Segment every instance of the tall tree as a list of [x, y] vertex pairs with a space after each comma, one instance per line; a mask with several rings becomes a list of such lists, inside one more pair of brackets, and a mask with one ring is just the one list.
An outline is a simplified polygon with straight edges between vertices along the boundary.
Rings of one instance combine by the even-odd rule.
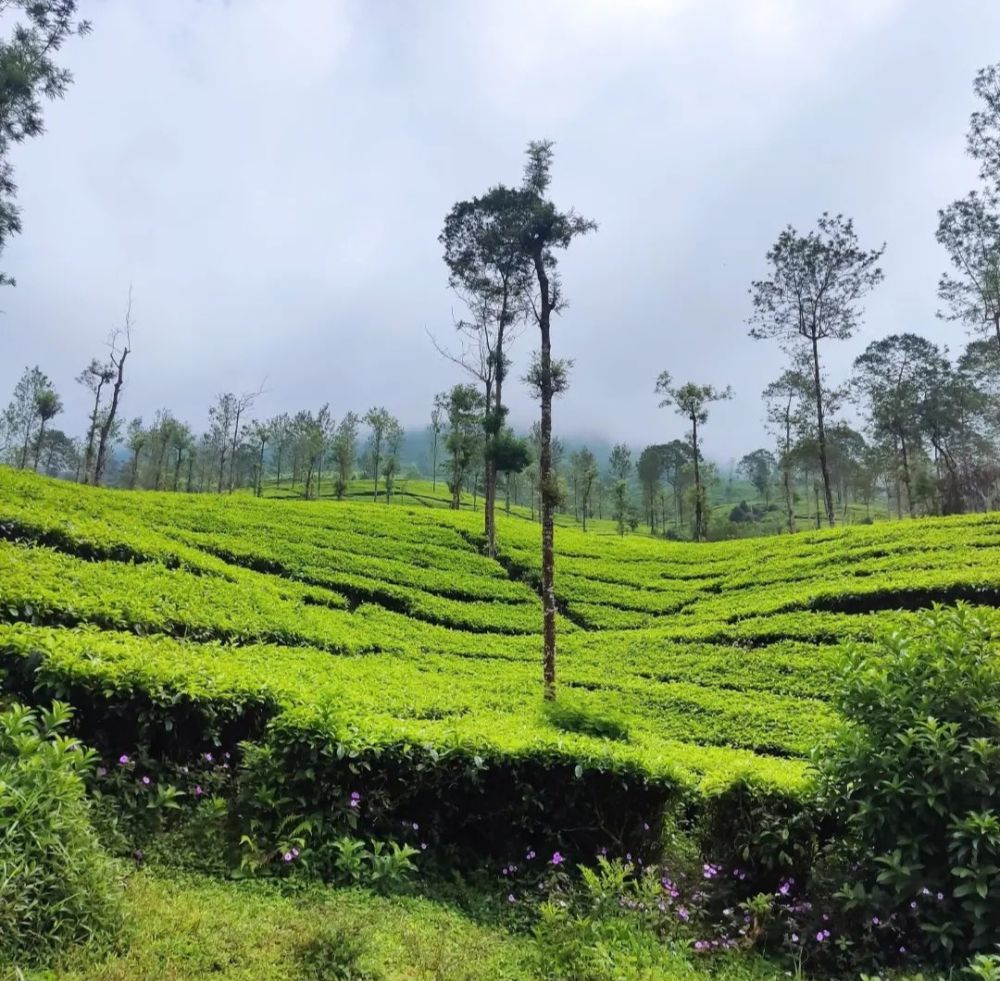
[[769, 496], [774, 473], [778, 466], [777, 460], [769, 450], [760, 448], [745, 455], [741, 458], [737, 466], [738, 471], [750, 482], [764, 502], [765, 506], [769, 503]]
[[938, 295], [947, 307], [938, 314], [944, 319], [962, 322], [971, 330], [993, 340], [1000, 351], [1000, 212], [995, 201], [974, 191], [954, 202], [940, 212], [936, 238], [946, 250], [954, 268], [954, 274], [945, 273], [940, 277]]
[[674, 503], [675, 519], [678, 531], [682, 525], [684, 520], [683, 502], [685, 481], [690, 479], [690, 466], [692, 458], [691, 449], [687, 442], [683, 440], [675, 439], [664, 445], [663, 452], [665, 478], [671, 487]]
[[346, 494], [353, 472], [355, 460], [357, 456], [358, 431], [361, 420], [356, 413], [349, 411], [343, 417], [336, 430], [333, 441], [333, 455], [336, 468], [335, 491], [337, 498], [342, 500]]
[[[567, 248], [575, 238], [596, 229], [596, 223], [578, 215], [572, 210], [561, 212], [546, 196], [550, 184], [553, 143], [549, 141], [535, 141], [529, 144], [522, 191], [525, 203], [525, 218], [521, 227], [520, 242], [526, 256], [530, 258], [537, 285], [532, 298], [532, 308], [540, 333], [540, 351], [533, 376], [541, 402], [540, 423], [539, 478], [541, 503], [542, 548], [543, 664], [544, 695], [547, 700], [555, 699], [556, 689], [556, 602], [554, 582], [554, 516], [559, 497], [558, 484], [552, 462], [552, 403], [561, 374], [555, 370], [551, 352], [551, 318], [565, 307], [557, 266], [556, 251]], [[564, 382], [567, 375], [563, 369], [561, 376]]]
[[732, 399], [731, 387], [721, 390], [709, 385], [700, 385], [690, 382], [674, 387], [669, 372], [663, 371], [656, 380], [655, 393], [661, 396], [660, 408], [673, 406], [678, 415], [685, 417], [691, 424], [690, 442], [694, 472], [694, 497], [695, 517], [694, 532], [696, 541], [704, 540], [707, 530], [706, 497], [701, 473], [698, 427], [705, 424], [708, 418], [708, 406], [713, 402]]
[[848, 339], [862, 324], [861, 299], [884, 278], [878, 263], [885, 249], [864, 250], [859, 247], [852, 220], [824, 213], [818, 220], [817, 229], [803, 236], [789, 225], [766, 255], [771, 267], [769, 279], [752, 282], [750, 291], [753, 306], [750, 335], [755, 338], [776, 338], [793, 357], [804, 348], [811, 360], [813, 399], [816, 415], [816, 444], [825, 500], [827, 522], [832, 527], [836, 521], [827, 449], [824, 409], [824, 385], [819, 346], [826, 339]]
[[430, 413], [430, 423], [428, 427], [428, 432], [431, 438], [432, 450], [432, 490], [436, 490], [438, 447], [440, 435], [444, 427], [443, 421], [444, 415], [442, 408], [435, 402]]
[[919, 335], [906, 333], [894, 335], [872, 342], [854, 362], [852, 384], [855, 399], [865, 414], [873, 437], [890, 439], [897, 450], [899, 471], [906, 493], [910, 517], [916, 516], [916, 503], [913, 491], [912, 458], [920, 444], [924, 401], [927, 396], [927, 386], [939, 373], [943, 357], [937, 346]]
[[380, 469], [390, 438], [402, 430], [400, 423], [383, 407], [371, 407], [364, 417], [363, 421], [369, 428], [369, 437], [368, 446], [372, 461], [374, 482], [373, 499], [377, 503]]
[[482, 416], [485, 410], [485, 397], [475, 386], [459, 384], [437, 397], [434, 404], [441, 409], [447, 421], [444, 444], [449, 456], [449, 469], [448, 486], [452, 495], [451, 508], [457, 511], [461, 505], [461, 493], [475, 458], [481, 451]]
[[57, 415], [62, 412], [63, 408], [62, 402], [55, 390], [50, 387], [38, 392], [35, 400], [39, 426], [38, 432], [35, 442], [35, 449], [33, 463], [33, 469], [37, 472], [38, 466], [46, 431], [47, 424]]
[[39, 417], [39, 400], [46, 398], [46, 393], [54, 391], [51, 381], [36, 365], [33, 369], [26, 368], [15, 387], [12, 399], [4, 413], [5, 428], [8, 438], [13, 444], [11, 457], [15, 465], [23, 470], [27, 467], [30, 450], [38, 435]]
[[624, 535], [628, 521], [628, 481], [632, 468], [632, 456], [631, 449], [625, 443], [618, 443], [613, 446], [609, 459], [608, 467], [613, 480], [613, 514], [620, 537]]
[[972, 114], [967, 139], [967, 150], [970, 156], [980, 164], [980, 176], [991, 188], [993, 192], [1000, 194], [1000, 62], [978, 70], [974, 83], [974, 92], [983, 102], [983, 107]]
[[797, 450], [801, 440], [809, 430], [808, 419], [808, 409], [811, 398], [811, 381], [804, 369], [790, 368], [766, 387], [763, 393], [768, 428], [776, 440], [778, 448], [778, 460], [782, 475], [782, 488], [785, 501], [787, 526], [789, 533], [794, 534], [796, 530], [794, 478]]
[[495, 504], [498, 467], [496, 444], [502, 432], [507, 411], [503, 403], [502, 389], [508, 366], [507, 346], [530, 315], [530, 294], [534, 270], [530, 255], [522, 248], [522, 234], [530, 217], [531, 199], [521, 190], [498, 185], [479, 197], [456, 203], [447, 216], [439, 240], [444, 247], [444, 259], [449, 271], [449, 283], [468, 308], [471, 318], [458, 320], [457, 327], [473, 345], [454, 358], [482, 382], [485, 405], [482, 421], [484, 432], [484, 525], [489, 554], [496, 551]]
[[99, 428], [93, 483], [97, 485], [101, 485], [109, 454], [113, 435], [116, 431], [117, 413], [124, 384], [124, 374], [126, 359], [131, 352], [133, 323], [132, 314], [132, 290], [130, 285], [123, 325], [112, 331], [109, 341], [110, 352], [109, 361], [114, 376], [111, 399]]
[[150, 435], [143, 425], [142, 417], [136, 417], [129, 422], [126, 428], [126, 445], [131, 455], [128, 482], [128, 489], [136, 489], [138, 479], [140, 455], [148, 443]]
[[[5, 0], [0, 7], [0, 13], [15, 18], [10, 36], [0, 39], [0, 253], [11, 236], [21, 231], [20, 211], [15, 203], [16, 189], [10, 157], [13, 146], [43, 132], [42, 99], [62, 98], [73, 79], [71, 72], [57, 65], [54, 56], [68, 37], [85, 35], [90, 29], [90, 23], [76, 18], [76, 0]], [[14, 285], [13, 278], [0, 273], [0, 284]]]
[[83, 385], [93, 394], [94, 399], [88, 422], [83, 478], [84, 482], [89, 482], [93, 466], [97, 435], [101, 420], [101, 401], [104, 388], [111, 383], [115, 376], [115, 371], [109, 363], [93, 358], [76, 379], [78, 383]]
[[637, 474], [642, 491], [647, 520], [651, 534], [656, 534], [656, 503], [661, 484], [666, 468], [666, 447], [662, 444], [655, 444], [645, 447], [641, 452], [636, 466]]

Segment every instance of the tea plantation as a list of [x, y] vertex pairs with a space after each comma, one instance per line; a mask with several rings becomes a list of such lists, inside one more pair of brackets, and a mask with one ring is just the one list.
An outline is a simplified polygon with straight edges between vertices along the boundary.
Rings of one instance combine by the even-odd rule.
[[559, 530], [557, 588], [560, 605], [559, 711], [546, 711], [540, 698], [536, 526], [522, 519], [501, 520], [498, 558], [481, 553], [479, 514], [416, 507], [117, 492], [70, 485], [4, 469], [0, 471], [0, 655], [8, 687], [25, 701], [62, 697], [75, 707], [77, 729], [109, 762], [140, 747], [151, 763], [252, 746], [244, 765], [277, 798], [259, 808], [280, 816], [351, 814], [353, 793], [370, 805], [354, 816], [385, 832], [402, 820], [420, 825], [422, 844], [467, 856], [510, 855], [525, 842], [552, 842], [576, 857], [606, 846], [641, 851], [658, 837], [665, 809], [678, 802], [706, 818], [701, 831], [707, 853], [732, 845], [735, 802], [749, 796], [785, 810], [802, 788], [807, 755], [836, 725], [827, 698], [843, 639], [865, 640], [935, 601], [960, 599], [992, 607], [1000, 598], [1000, 517], [993, 515], [892, 523], [747, 541], [699, 545]]

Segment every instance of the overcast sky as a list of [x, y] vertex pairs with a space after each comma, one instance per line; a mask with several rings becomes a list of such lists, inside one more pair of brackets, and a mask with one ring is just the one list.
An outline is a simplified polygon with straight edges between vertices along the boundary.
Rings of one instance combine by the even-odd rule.
[[[201, 428], [214, 393], [267, 387], [259, 415], [330, 403], [335, 416], [383, 403], [409, 426], [424, 426], [433, 394], [460, 379], [435, 351], [425, 331], [448, 342], [455, 308], [437, 238], [449, 206], [498, 182], [518, 183], [528, 139], [555, 139], [553, 198], [600, 222], [599, 232], [575, 243], [561, 266], [570, 307], [554, 326], [554, 353], [575, 359], [571, 390], [556, 407], [556, 432], [644, 443], [682, 435], [682, 420], [657, 407], [653, 380], [665, 368], [677, 379], [733, 385], [735, 401], [715, 408], [704, 436], [709, 457], [736, 455], [763, 443], [760, 391], [782, 368], [779, 349], [746, 336], [749, 282], [765, 273], [764, 255], [785, 223], [808, 229], [823, 210], [851, 215], [863, 245], [887, 244], [884, 285], [869, 299], [864, 333], [827, 351], [834, 380], [872, 338], [914, 330], [957, 348], [966, 340], [960, 328], [936, 321], [935, 284], [947, 261], [934, 239], [937, 209], [974, 186], [975, 165], [963, 154], [974, 72], [1000, 57], [1000, 4], [994, 0], [731, 0], [544, 0], [385, 2], [309, 0], [81, 0], [94, 33], [69, 43], [61, 56], [77, 77], [64, 102], [47, 107], [47, 133], [15, 151], [24, 227], [0, 260], [19, 285], [0, 294], [0, 401], [6, 399], [24, 365], [37, 363], [53, 378], [68, 408], [57, 424], [73, 434], [84, 430], [85, 394], [72, 378], [102, 347], [133, 283], [136, 331], [123, 412], [148, 417], [161, 406]], [[525, 426], [536, 410], [520, 383], [510, 386], [513, 421]], [[535, 343], [533, 327], [512, 350], [518, 378]]]

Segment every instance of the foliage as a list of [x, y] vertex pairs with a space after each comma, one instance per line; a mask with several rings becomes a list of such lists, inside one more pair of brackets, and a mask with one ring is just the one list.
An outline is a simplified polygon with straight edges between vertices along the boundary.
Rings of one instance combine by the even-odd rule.
[[916, 628], [887, 636], [879, 649], [854, 649], [836, 701], [848, 724], [822, 759], [820, 771], [829, 804], [845, 820], [859, 868], [843, 889], [844, 902], [884, 919], [895, 917], [912, 930], [914, 942], [943, 957], [972, 950], [991, 950], [1000, 940], [997, 895], [1000, 885], [1000, 803], [997, 790], [1000, 773], [1000, 666], [990, 621], [963, 605], [953, 609], [939, 608], [922, 618]]
[[34, 710], [16, 703], [0, 712], [0, 961], [10, 964], [36, 962], [52, 955], [67, 945], [85, 943], [100, 946], [112, 941], [120, 925], [120, 911], [113, 873], [91, 827], [83, 778], [94, 762], [93, 752], [82, 749], [77, 740], [64, 734], [72, 714], [68, 707], [56, 701], [50, 710]]

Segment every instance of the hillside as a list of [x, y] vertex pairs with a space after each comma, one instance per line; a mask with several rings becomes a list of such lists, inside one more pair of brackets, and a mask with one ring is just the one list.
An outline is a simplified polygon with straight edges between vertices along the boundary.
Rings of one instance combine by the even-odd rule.
[[[266, 744], [286, 768], [301, 806], [343, 806], [351, 782], [385, 799], [378, 821], [419, 818], [435, 842], [501, 855], [517, 837], [556, 833], [562, 844], [587, 849], [611, 840], [641, 848], [663, 809], [678, 796], [701, 806], [742, 788], [794, 800], [805, 771], [805, 756], [836, 722], [826, 702], [842, 639], [863, 640], [936, 600], [961, 598], [990, 605], [1000, 601], [1000, 515], [905, 522], [702, 546], [558, 530], [557, 589], [562, 610], [559, 667], [566, 717], [546, 715], [540, 699], [536, 527], [520, 519], [501, 520], [498, 561], [480, 554], [479, 515], [420, 507], [118, 492], [81, 487], [3, 469], [0, 475], [0, 661], [14, 690], [35, 700], [54, 693], [77, 705], [81, 730], [109, 759], [148, 742], [148, 753], [179, 759], [248, 737]], [[344, 758], [365, 762], [345, 775]]]

